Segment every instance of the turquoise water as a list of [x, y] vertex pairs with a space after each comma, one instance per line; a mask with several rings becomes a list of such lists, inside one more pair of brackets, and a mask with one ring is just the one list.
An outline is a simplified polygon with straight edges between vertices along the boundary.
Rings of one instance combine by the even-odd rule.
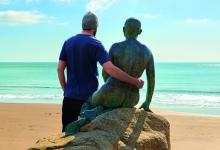
[[[220, 115], [220, 63], [156, 63], [156, 87], [151, 106], [160, 109], [172, 110], [173, 111], [190, 112], [203, 114]], [[57, 64], [55, 63], [0, 63], [0, 102], [13, 103], [62, 103], [62, 91], [59, 85], [56, 68]], [[144, 88], [140, 90], [141, 97], [138, 106], [144, 101], [146, 93], [146, 88], [147, 84], [145, 84]], [[99, 78], [100, 84], [104, 84], [101, 75]], [[144, 72], [142, 78], [146, 83], [146, 76]], [[99, 67], [99, 72], [101, 71], [101, 67]]]

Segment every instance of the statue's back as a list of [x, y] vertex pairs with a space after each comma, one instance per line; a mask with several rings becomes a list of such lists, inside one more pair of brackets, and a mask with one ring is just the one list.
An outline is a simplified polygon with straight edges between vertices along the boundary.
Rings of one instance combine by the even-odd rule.
[[[122, 42], [113, 44], [109, 52], [112, 63], [128, 74], [136, 78], [140, 78], [146, 68], [147, 82], [147, 93], [145, 101], [142, 106], [145, 110], [149, 110], [149, 105], [152, 98], [154, 88], [155, 80], [154, 61], [153, 56], [150, 50], [144, 45], [137, 41], [137, 37], [141, 34], [142, 30], [141, 29], [141, 22], [134, 18], [127, 19], [123, 28], [124, 35], [126, 40]], [[139, 92], [139, 88], [133, 85], [118, 80], [110, 76], [103, 70], [103, 77], [105, 82], [98, 91], [93, 94], [91, 101], [92, 106], [97, 106], [101, 105], [108, 108], [125, 107], [134, 107], [138, 102], [140, 97]]]
[[[130, 75], [134, 77], [140, 77], [144, 71], [148, 62], [148, 58], [150, 54], [149, 55], [150, 52], [147, 47], [139, 42], [135, 39], [131, 38], [133, 39], [128, 39], [122, 42], [114, 44], [110, 50], [110, 54], [111, 60], [113, 64], [121, 69]], [[128, 86], [134, 86], [123, 82], [117, 80], [118, 83], [125, 84]]]
[[[113, 45], [110, 50], [110, 57], [113, 64], [121, 69], [130, 75], [134, 77], [140, 77], [144, 71], [146, 67], [150, 57], [151, 53], [149, 49], [134, 38], [131, 38], [119, 43], [113, 44]], [[138, 103], [140, 95], [139, 94], [139, 88], [133, 85], [118, 80], [109, 76], [104, 72], [103, 71], [103, 76], [106, 81], [106, 83], [97, 91], [93, 95], [91, 103], [94, 106], [100, 105], [111, 108], [120, 107], [133, 107]]]

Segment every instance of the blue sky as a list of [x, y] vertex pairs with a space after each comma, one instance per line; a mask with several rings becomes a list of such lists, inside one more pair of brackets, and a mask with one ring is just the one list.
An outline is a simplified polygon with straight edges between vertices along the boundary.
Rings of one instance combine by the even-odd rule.
[[220, 0], [129, 0], [0, 0], [0, 61], [41, 61], [45, 62], [52, 61], [57, 61], [63, 42], [69, 37], [81, 32], [81, 20], [83, 15], [88, 11], [92, 11], [96, 13], [99, 18], [100, 25], [97, 34], [97, 38], [103, 42], [107, 50], [114, 43], [124, 40], [122, 29], [126, 19], [130, 17], [137, 17], [142, 23], [143, 32], [138, 38], [141, 42], [146, 44], [152, 51], [156, 62], [170, 62], [174, 61], [193, 62], [197, 62], [206, 61], [204, 62], [220, 61], [220, 8]]

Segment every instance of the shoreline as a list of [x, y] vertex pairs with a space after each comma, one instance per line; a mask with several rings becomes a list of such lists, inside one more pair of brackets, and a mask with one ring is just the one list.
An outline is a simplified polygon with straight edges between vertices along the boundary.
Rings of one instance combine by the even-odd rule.
[[185, 112], [177, 111], [173, 111], [165, 109], [161, 109], [155, 108], [153, 109], [156, 110], [155, 112], [164, 114], [169, 115], [184, 116], [192, 116], [203, 117], [207, 117], [220, 118], [220, 115], [216, 115], [204, 114], [189, 112]]
[[[0, 103], [0, 116], [1, 120], [0, 129], [0, 146], [2, 149], [17, 150], [21, 150], [26, 149], [34, 144], [38, 139], [59, 134], [61, 133], [61, 104], [42, 104], [4, 103]], [[187, 145], [191, 146], [187, 150], [207, 150], [205, 149], [219, 150], [220, 148], [219, 144], [220, 138], [220, 117], [216, 117], [204, 116], [186, 113], [173, 112], [162, 110], [156, 109], [152, 109], [155, 113], [163, 116], [170, 122], [170, 126], [171, 144], [173, 150], [185, 150]]]

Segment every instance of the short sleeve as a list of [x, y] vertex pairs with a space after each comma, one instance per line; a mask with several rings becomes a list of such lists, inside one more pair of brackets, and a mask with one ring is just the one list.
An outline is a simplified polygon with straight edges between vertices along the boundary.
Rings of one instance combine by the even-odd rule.
[[65, 45], [65, 43], [64, 43], [60, 54], [59, 59], [60, 60], [66, 61], [67, 59]]
[[108, 61], [110, 60], [108, 52], [107, 52], [102, 44], [100, 44], [97, 48], [96, 54], [96, 58], [98, 62], [102, 65]]

